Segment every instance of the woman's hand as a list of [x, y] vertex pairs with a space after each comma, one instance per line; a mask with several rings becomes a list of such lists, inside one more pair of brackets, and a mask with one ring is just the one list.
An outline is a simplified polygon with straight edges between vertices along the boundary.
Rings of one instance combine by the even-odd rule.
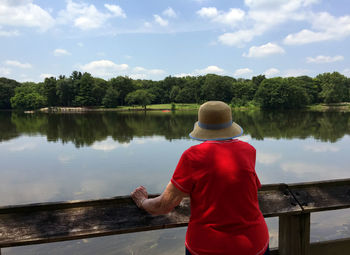
[[131, 191], [131, 196], [134, 201], [139, 208], [143, 209], [143, 203], [147, 198], [148, 200], [148, 194], [146, 188], [142, 186], [138, 186], [132, 193]]
[[184, 196], [189, 196], [185, 193], [176, 188], [170, 181], [166, 188], [160, 196], [153, 198], [148, 199], [148, 194], [146, 188], [142, 186], [140, 186], [134, 190], [131, 194], [132, 199], [133, 199], [138, 207], [145, 210], [151, 214], [155, 215], [166, 214], [170, 212], [175, 206], [179, 205]]

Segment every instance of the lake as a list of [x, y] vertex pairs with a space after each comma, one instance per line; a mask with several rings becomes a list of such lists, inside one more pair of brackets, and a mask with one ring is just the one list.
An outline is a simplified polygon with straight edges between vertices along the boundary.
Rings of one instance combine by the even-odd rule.
[[[12, 112], [0, 112], [0, 206], [40, 202], [91, 199], [104, 198], [128, 194], [137, 186], [144, 185], [150, 193], [160, 193], [169, 181], [179, 158], [184, 150], [200, 142], [189, 139], [188, 135], [197, 119], [197, 113], [189, 111], [177, 112], [98, 112], [71, 114], [52, 114], [42, 113], [28, 114]], [[240, 139], [249, 142], [257, 149], [257, 157], [256, 170], [262, 183], [291, 183], [344, 178], [350, 178], [350, 113], [291, 111], [282, 112], [246, 111], [233, 111], [233, 119], [244, 128], [244, 135]], [[186, 228], [172, 229], [137, 233], [48, 244], [2, 249], [3, 254], [170, 254], [184, 254], [184, 241]], [[311, 241], [320, 241], [346, 237], [350, 237], [350, 209], [311, 214]], [[270, 242], [272, 247], [277, 246], [278, 222], [277, 218], [267, 219], [270, 233]]]

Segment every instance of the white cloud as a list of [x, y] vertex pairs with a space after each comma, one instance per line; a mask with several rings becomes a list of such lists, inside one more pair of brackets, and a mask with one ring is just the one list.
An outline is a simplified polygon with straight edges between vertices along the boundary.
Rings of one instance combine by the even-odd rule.
[[176, 18], [177, 16], [176, 12], [170, 7], [169, 7], [165, 10], [164, 10], [162, 14], [165, 16], [169, 17], [170, 18]]
[[9, 66], [16, 67], [26, 69], [33, 67], [30, 65], [32, 64], [26, 63], [22, 63], [18, 61], [14, 60], [8, 60], [4, 62], [6, 66], [7, 65]]
[[154, 14], [156, 15], [153, 15], [154, 19], [154, 21], [160, 25], [161, 26], [166, 26], [168, 25], [168, 21], [164, 19], [158, 15]]
[[216, 66], [212, 65], [210, 66], [209, 66], [203, 69], [197, 69], [194, 71], [194, 75], [202, 75], [211, 73], [214, 74], [221, 74], [225, 72], [224, 70]]
[[286, 77], [296, 77], [300, 76], [307, 75], [310, 73], [310, 70], [304, 69], [290, 69], [285, 71], [283, 76]]
[[[308, 10], [305, 10], [305, 7], [318, 1], [300, 0], [292, 0], [288, 1], [284, 0], [246, 0], [244, 4], [248, 7], [248, 11], [243, 16], [243, 12], [235, 17], [240, 17], [239, 21], [243, 23], [241, 27], [245, 27], [242, 29], [225, 33], [219, 36], [218, 41], [225, 45], [242, 47], [246, 43], [251, 41], [254, 37], [259, 36], [277, 26], [290, 20], [304, 20], [308, 18]], [[214, 8], [211, 12], [211, 18], [216, 17]], [[201, 12], [202, 15], [206, 15], [208, 18], [210, 13], [208, 12]]]
[[125, 71], [130, 67], [126, 64], [117, 64], [109, 60], [96, 60], [98, 61], [93, 61], [84, 65], [79, 66], [83, 71], [91, 73], [92, 75], [104, 78], [107, 78], [115, 76], [119, 73], [123, 71]]
[[280, 73], [280, 71], [278, 69], [274, 68], [270, 68], [266, 70], [263, 74], [268, 78], [272, 77]]
[[[0, 25], [12, 26], [21, 27], [37, 27], [41, 30], [44, 31], [53, 26], [54, 24], [54, 20], [49, 13], [37, 5], [32, 3], [32, 0], [28, 1], [11, 1], [0, 1]], [[5, 34], [8, 36], [17, 35], [18, 32], [7, 32], [3, 34]]]
[[151, 28], [152, 26], [153, 25], [149, 22], [144, 22], [144, 26], [147, 28]]
[[276, 163], [280, 158], [281, 160], [282, 155], [281, 154], [267, 153], [258, 152], [257, 155], [257, 162], [261, 163], [262, 164], [271, 164]]
[[204, 7], [202, 8], [198, 11], [197, 12], [198, 15], [202, 17], [209, 18], [213, 18], [217, 17], [218, 13], [218, 10], [214, 7]]
[[178, 73], [180, 74], [176, 74], [173, 76], [181, 78], [183, 77], [192, 76], [196, 76], [194, 74], [190, 73]]
[[96, 8], [93, 4], [88, 4], [80, 2], [80, 3], [73, 2], [72, 0], [67, 1], [66, 9], [60, 11], [58, 17], [57, 21], [62, 24], [72, 24], [76, 27], [82, 30], [87, 30], [99, 28], [105, 25], [106, 21], [111, 18], [116, 17], [122, 17], [126, 16], [122, 9], [118, 5], [113, 5], [105, 4], [105, 8], [107, 8], [112, 13], [105, 13], [98, 10]]
[[306, 60], [307, 62], [308, 63], [330, 63], [344, 60], [344, 57], [340, 55], [334, 56], [335, 57], [327, 56], [320, 55], [314, 58], [308, 56]]
[[39, 77], [43, 80], [46, 78], [56, 77], [55, 76], [57, 75], [46, 73], [42, 73], [42, 75], [41, 73]]
[[219, 36], [218, 41], [225, 45], [231, 46], [235, 46], [242, 47], [245, 43], [249, 42], [253, 39], [256, 34], [254, 30], [241, 30], [231, 33], [225, 33]]
[[246, 76], [252, 73], [253, 71], [251, 69], [247, 68], [241, 68], [243, 69], [239, 69], [235, 70], [234, 75], [234, 76], [239, 77]]
[[53, 53], [55, 55], [53, 56], [58, 56], [71, 55], [71, 53], [64, 49], [55, 49]]
[[159, 78], [163, 78], [163, 77], [166, 73], [164, 70], [160, 69], [147, 69], [143, 67], [138, 67], [140, 66], [133, 68], [131, 73], [129, 76], [133, 79], [142, 79]]
[[294, 45], [300, 45], [304, 44], [317, 42], [331, 40], [336, 40], [344, 38], [350, 35], [350, 16], [335, 17], [326, 12], [320, 12], [322, 13], [312, 14], [309, 18], [311, 22], [313, 30], [308, 29], [304, 29], [297, 33], [287, 35], [284, 41], [285, 44]]
[[249, 52], [248, 54], [243, 54], [243, 56], [256, 58], [263, 57], [275, 54], [283, 54], [285, 53], [284, 49], [277, 45], [278, 44], [270, 43], [271, 42], [267, 43], [267, 44], [259, 46], [254, 46], [250, 47]]
[[16, 30], [8, 31], [10, 30], [2, 30], [2, 28], [0, 25], [0, 37], [8, 37], [19, 36], [19, 32]]
[[10, 74], [11, 74], [11, 69], [7, 68], [0, 67], [0, 75], [2, 76], [6, 76]]
[[79, 47], [83, 47], [85, 45], [81, 42], [79, 42], [77, 44]]
[[212, 65], [202, 69], [195, 69], [193, 72], [189, 73], [182, 73], [176, 74], [173, 76], [178, 77], [195, 76], [201, 75], [212, 74], [224, 74], [225, 72], [225, 70], [217, 66]]
[[312, 145], [306, 145], [304, 146], [304, 150], [308, 151], [317, 152], [315, 153], [326, 152], [336, 152], [340, 150], [339, 147], [333, 146], [335, 145], [323, 144], [316, 144]]
[[125, 13], [121, 7], [117, 5], [104, 4], [105, 8], [106, 8], [114, 14], [114, 16], [119, 17], [126, 18], [126, 14]]
[[234, 8], [230, 8], [228, 12], [220, 11], [218, 10], [214, 7], [204, 7], [197, 11], [198, 15], [204, 18], [209, 18], [212, 22], [216, 22], [228, 25], [233, 26], [237, 25], [238, 22], [243, 20], [245, 16], [245, 12], [243, 10]]

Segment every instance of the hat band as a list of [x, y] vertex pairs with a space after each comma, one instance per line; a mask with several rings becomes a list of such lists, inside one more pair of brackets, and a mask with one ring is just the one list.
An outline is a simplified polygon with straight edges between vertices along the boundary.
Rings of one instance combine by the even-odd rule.
[[209, 124], [201, 123], [199, 120], [198, 122], [198, 126], [201, 128], [211, 130], [217, 130], [226, 128], [231, 126], [232, 125], [232, 121], [230, 121], [226, 123], [214, 124]]

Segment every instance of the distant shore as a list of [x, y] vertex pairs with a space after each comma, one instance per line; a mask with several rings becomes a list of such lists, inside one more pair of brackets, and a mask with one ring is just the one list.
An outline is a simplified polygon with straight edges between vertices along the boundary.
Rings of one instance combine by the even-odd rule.
[[[198, 110], [200, 104], [156, 104], [152, 105], [148, 105], [145, 110], [144, 106], [121, 106], [114, 108], [88, 107], [47, 107], [36, 110], [42, 112], [59, 113], [79, 113], [90, 112], [113, 111], [118, 111], [122, 112], [129, 111], [171, 111], [176, 110], [183, 111], [194, 110]], [[307, 105], [306, 110], [311, 111], [317, 111], [321, 112], [330, 111], [346, 112], [350, 112], [350, 102], [343, 102], [345, 103], [331, 104], [320, 104], [308, 106]], [[232, 110], [258, 110], [261, 108], [257, 106], [249, 106], [245, 107], [233, 107]], [[34, 113], [31, 110], [30, 113]]]

